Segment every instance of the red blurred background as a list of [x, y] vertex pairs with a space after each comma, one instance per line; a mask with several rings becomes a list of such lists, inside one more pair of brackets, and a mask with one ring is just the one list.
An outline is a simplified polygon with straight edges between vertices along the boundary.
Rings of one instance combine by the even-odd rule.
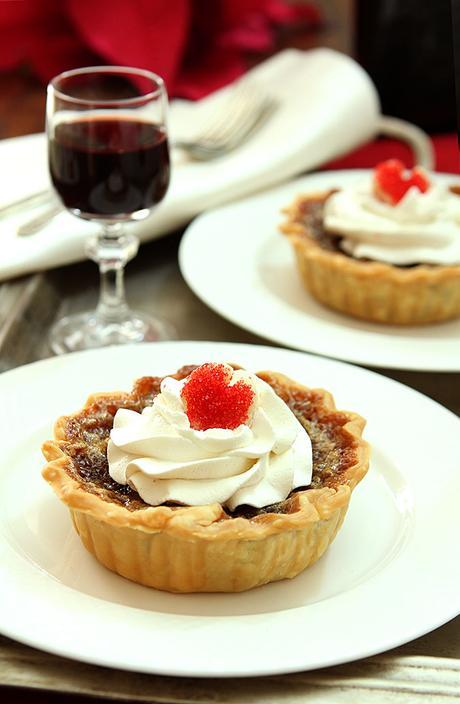
[[[454, 102], [453, 59], [449, 60], [449, 36], [452, 32], [449, 0], [426, 3], [412, 0], [396, 3], [385, 0], [129, 0], [3, 0], [0, 4], [0, 138], [42, 131], [44, 118], [44, 86], [52, 76], [66, 69], [95, 64], [119, 64], [150, 68], [164, 77], [170, 96], [197, 99], [235, 79], [250, 67], [277, 51], [290, 46], [304, 49], [326, 46], [354, 55], [370, 73], [376, 83], [386, 112], [410, 119], [433, 134], [438, 170], [459, 171]], [[327, 167], [342, 168], [373, 166], [377, 161], [393, 156], [401, 158], [410, 166], [412, 157], [407, 147], [389, 140], [377, 140]], [[437, 41], [417, 46], [428, 26]]]

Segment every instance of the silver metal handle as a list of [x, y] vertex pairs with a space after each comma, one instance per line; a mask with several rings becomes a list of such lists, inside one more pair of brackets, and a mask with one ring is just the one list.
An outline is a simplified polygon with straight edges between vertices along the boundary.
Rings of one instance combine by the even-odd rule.
[[54, 196], [50, 188], [42, 191], [36, 192], [20, 198], [1, 207], [0, 208], [0, 217], [5, 217], [12, 214], [17, 210], [21, 210], [25, 206], [29, 206], [34, 207], [42, 202], [45, 203], [55, 197]]
[[15, 233], [19, 236], [28, 236], [34, 234], [40, 230], [46, 225], [55, 217], [63, 211], [63, 207], [59, 202], [54, 202], [39, 214], [18, 227]]

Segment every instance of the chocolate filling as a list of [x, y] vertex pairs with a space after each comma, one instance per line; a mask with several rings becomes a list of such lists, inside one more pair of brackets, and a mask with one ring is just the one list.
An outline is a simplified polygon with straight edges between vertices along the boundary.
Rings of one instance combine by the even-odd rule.
[[[338, 252], [342, 255], [353, 259], [352, 255], [348, 253], [339, 246], [342, 239], [341, 235], [328, 231], [324, 227], [324, 206], [327, 199], [338, 190], [336, 188], [321, 195], [315, 196], [307, 196], [298, 200], [296, 204], [296, 212], [293, 218], [294, 222], [301, 225], [305, 228], [305, 236], [313, 238], [321, 248], [329, 251]], [[416, 264], [399, 265], [397, 264], [391, 265], [403, 269], [408, 269], [420, 265]], [[460, 186], [452, 186], [449, 190], [455, 195], [460, 196]], [[365, 258], [360, 258], [358, 261], [367, 262], [372, 260]], [[439, 265], [433, 264], [424, 264], [424, 266], [435, 267]]]
[[[97, 494], [106, 501], [118, 503], [130, 510], [144, 509], [148, 506], [132, 488], [118, 484], [112, 479], [109, 473], [106, 451], [110, 431], [113, 425], [113, 418], [118, 408], [126, 408], [140, 412], [147, 406], [152, 404], [154, 397], [159, 393], [162, 377], [144, 377], [137, 380], [131, 393], [113, 396], [105, 395], [76, 414], [65, 419], [64, 432], [65, 439], [61, 443], [62, 450], [73, 460], [68, 470], [74, 478], [81, 482], [87, 491]], [[321, 393], [313, 390], [306, 390], [281, 384], [277, 378], [266, 373], [260, 375], [286, 403], [307, 431], [312, 441], [313, 455], [313, 476], [310, 488], [335, 487], [341, 483], [341, 477], [345, 470], [356, 462], [356, 440], [343, 426], [349, 421], [346, 414], [325, 408]], [[240, 506], [233, 512], [226, 510], [228, 517], [243, 516], [249, 518], [266, 513], [288, 513], [294, 511], [296, 506], [296, 494], [303, 488], [298, 488], [285, 501], [259, 509], [248, 506]], [[188, 375], [195, 366], [182, 367], [173, 377], [181, 379]]]
[[307, 197], [298, 200], [296, 206], [297, 211], [294, 218], [294, 222], [302, 225], [315, 240], [319, 244], [321, 248], [329, 251], [340, 252], [346, 256], [350, 256], [340, 248], [341, 236], [329, 232], [324, 229], [323, 220], [324, 207], [326, 200], [337, 190], [332, 190], [323, 195]]

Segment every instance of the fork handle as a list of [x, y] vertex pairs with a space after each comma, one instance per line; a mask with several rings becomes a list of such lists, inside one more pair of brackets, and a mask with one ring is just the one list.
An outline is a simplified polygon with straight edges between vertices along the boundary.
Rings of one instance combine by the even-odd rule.
[[34, 234], [40, 230], [59, 214], [64, 210], [60, 203], [53, 203], [44, 211], [35, 217], [29, 220], [17, 228], [16, 234], [19, 236], [28, 236]]
[[45, 201], [53, 196], [52, 191], [49, 189], [44, 190], [27, 195], [0, 207], [0, 217], [5, 217], [13, 213], [15, 210], [20, 209], [24, 206], [29, 205], [37, 205], [41, 200]]

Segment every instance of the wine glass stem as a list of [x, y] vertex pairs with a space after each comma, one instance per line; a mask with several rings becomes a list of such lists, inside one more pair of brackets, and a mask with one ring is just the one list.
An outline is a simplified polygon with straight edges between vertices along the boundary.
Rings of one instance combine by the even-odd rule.
[[128, 317], [129, 310], [125, 295], [124, 280], [124, 265], [137, 254], [138, 246], [138, 238], [131, 233], [124, 232], [121, 223], [108, 223], [103, 225], [103, 231], [90, 239], [87, 244], [87, 255], [99, 265], [100, 275], [100, 291], [99, 300], [96, 311], [96, 316], [101, 322], [114, 324], [121, 323]]
[[120, 267], [118, 268], [105, 268], [104, 264], [100, 264], [100, 294], [96, 313], [99, 318], [103, 318], [109, 320], [117, 319], [126, 315], [128, 308], [125, 295], [124, 280], [124, 269]]

